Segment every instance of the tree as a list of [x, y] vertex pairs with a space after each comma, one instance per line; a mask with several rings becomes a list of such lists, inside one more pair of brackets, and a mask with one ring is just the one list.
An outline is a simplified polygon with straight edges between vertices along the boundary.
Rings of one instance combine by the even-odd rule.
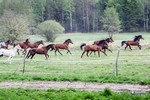
[[119, 19], [119, 17], [118, 13], [117, 13], [115, 8], [113, 7], [109, 7], [104, 10], [104, 15], [102, 19], [104, 29], [108, 32], [120, 32], [121, 30], [121, 24], [120, 26], [121, 23]]
[[28, 25], [29, 27], [28, 17], [27, 19], [26, 15], [21, 15], [16, 13], [16, 12], [9, 10], [5, 10], [3, 15], [0, 19], [0, 24], [1, 38], [5, 39], [9, 39], [14, 42], [16, 40], [22, 39], [24, 35], [25, 34], [30, 32], [29, 29]]
[[62, 33], [64, 32], [64, 28], [57, 22], [53, 20], [47, 20], [47, 21], [40, 23], [37, 27], [37, 32], [39, 33], [47, 39], [47, 41], [49, 41], [53, 42], [57, 36], [57, 34]]

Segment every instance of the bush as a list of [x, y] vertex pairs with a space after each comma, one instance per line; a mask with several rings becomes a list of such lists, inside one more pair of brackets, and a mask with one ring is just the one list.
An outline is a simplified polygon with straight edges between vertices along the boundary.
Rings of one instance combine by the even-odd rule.
[[47, 20], [47, 21], [40, 23], [37, 27], [37, 32], [39, 33], [47, 39], [47, 41], [51, 41], [52, 42], [56, 39], [57, 35], [57, 34], [62, 33], [64, 32], [64, 28], [57, 22], [53, 20]]

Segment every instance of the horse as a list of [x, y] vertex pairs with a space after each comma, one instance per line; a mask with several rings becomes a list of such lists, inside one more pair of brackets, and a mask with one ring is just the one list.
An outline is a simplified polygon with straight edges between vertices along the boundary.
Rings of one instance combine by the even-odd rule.
[[30, 58], [31, 60], [33, 58], [35, 54], [44, 54], [46, 58], [46, 61], [48, 59], [49, 55], [47, 54], [49, 49], [54, 47], [54, 44], [49, 44], [49, 45], [41, 47], [42, 48], [31, 48], [28, 52], [26, 56], [26, 59]]
[[[88, 56], [89, 51], [93, 51], [95, 52], [98, 51], [98, 55], [100, 57], [100, 52], [103, 52], [107, 56], [107, 54], [104, 51], [102, 51], [102, 49], [104, 47], [100, 46], [100, 44], [97, 45], [87, 45], [85, 43], [81, 44], [80, 48], [81, 48], [82, 51], [84, 46], [84, 50], [83, 53], [82, 52], [81, 59], [86, 51], [86, 54]], [[98, 46], [99, 45], [99, 46]]]
[[33, 43], [29, 43], [28, 46], [30, 48], [39, 48], [37, 47], [41, 44], [44, 45], [43, 41], [41, 40]]
[[144, 39], [143, 40], [145, 39], [141, 36], [143, 35], [137, 35], [139, 36], [135, 36], [134, 39], [135, 40], [131, 40], [123, 41], [122, 40], [121, 45], [122, 47], [125, 43], [126, 44], [125, 51], [127, 47], [131, 48], [129, 49], [132, 50], [131, 46], [138, 46], [138, 47], [141, 51], [142, 46], [140, 44], [140, 39]]
[[20, 45], [16, 45], [14, 48], [9, 50], [5, 49], [0, 49], [0, 56], [8, 56], [8, 58], [6, 62], [10, 63], [11, 64], [12, 59], [16, 54], [18, 49], [21, 49]]
[[58, 55], [56, 54], [57, 50], [62, 56], [62, 54], [59, 49], [64, 49], [68, 51], [66, 52], [71, 54], [70, 50], [69, 49], [69, 43], [73, 44], [72, 40], [70, 39], [66, 39], [68, 40], [64, 40], [66, 41], [62, 44], [55, 44], [54, 47], [55, 51], [55, 55]]
[[4, 42], [0, 42], [0, 48], [8, 49], [8, 45], [12, 43], [10, 42], [12, 41], [8, 40]]
[[[110, 51], [112, 54], [112, 52], [108, 47], [108, 43], [110, 43], [111, 41], [111, 43], [115, 41], [111, 38], [108, 38], [106, 39], [98, 41], [96, 41], [92, 44], [94, 45], [98, 45], [99, 47], [99, 45], [103, 47], [102, 48], [106, 54], [106, 50]], [[93, 51], [91, 51], [90, 55], [91, 55]], [[95, 55], [95, 50], [94, 53]]]
[[[30, 44], [29, 39], [24, 40], [26, 41], [22, 41], [14, 43], [14, 46], [19, 45], [20, 45], [20, 47], [24, 50], [23, 53], [26, 54], [27, 50], [28, 46], [29, 48], [29, 42]], [[19, 56], [19, 51], [17, 51], [17, 52]]]

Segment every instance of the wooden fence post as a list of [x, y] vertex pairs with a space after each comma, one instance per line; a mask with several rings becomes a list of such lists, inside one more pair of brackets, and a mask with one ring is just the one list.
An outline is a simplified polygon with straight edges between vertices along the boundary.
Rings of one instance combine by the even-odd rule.
[[118, 76], [118, 61], [120, 52], [120, 48], [118, 46], [117, 58], [116, 58], [115, 71], [115, 76]]

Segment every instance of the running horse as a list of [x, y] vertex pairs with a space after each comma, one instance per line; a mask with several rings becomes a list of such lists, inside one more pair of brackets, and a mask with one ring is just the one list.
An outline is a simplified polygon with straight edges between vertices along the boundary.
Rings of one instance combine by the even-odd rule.
[[121, 42], [121, 46], [124, 46], [122, 45], [126, 44], [125, 51], [127, 47], [131, 48], [129, 49], [132, 50], [131, 46], [138, 46], [138, 47], [141, 51], [142, 46], [140, 44], [140, 39], [144, 39], [143, 40], [145, 39], [141, 36], [143, 35], [137, 35], [139, 36], [135, 36], [134, 40], [130, 40], [124, 41]]
[[[24, 40], [26, 41], [22, 41], [14, 43], [14, 46], [19, 45], [20, 45], [20, 46], [23, 50], [23, 52], [25, 55], [29, 46], [29, 42], [30, 44], [29, 39]], [[19, 51], [17, 51], [17, 52], [19, 56]]]
[[48, 54], [48, 50], [51, 48], [53, 48], [54, 44], [49, 44], [49, 45], [41, 47], [42, 48], [31, 48], [28, 52], [26, 56], [26, 59], [30, 58], [31, 60], [33, 58], [35, 54], [44, 54], [46, 58], [46, 61], [48, 59], [49, 55]]
[[[100, 44], [94, 45], [86, 45], [85, 43], [81, 44], [80, 48], [82, 49], [80, 50], [83, 50], [83, 52], [81, 56], [82, 59], [83, 56], [85, 52], [88, 57], [88, 53], [91, 51], [97, 52], [96, 51], [98, 52], [98, 56], [100, 57], [100, 52], [104, 53], [107, 57], [107, 55], [103, 50], [102, 52], [104, 43], [100, 42], [98, 43]], [[84, 51], [83, 48], [83, 46], [84, 47]]]
[[[111, 43], [115, 41], [113, 39], [111, 35], [110, 37], [103, 40], [97, 40], [97, 41], [94, 41], [93, 45], [99, 45], [99, 44], [104, 43], [105, 45], [104, 44], [102, 48], [104, 50], [104, 52], [106, 52], [106, 50], [109, 50], [112, 53], [112, 51], [108, 48], [108, 43]], [[92, 54], [92, 52], [90, 54]], [[95, 54], [95, 51], [94, 54]], [[105, 43], [104, 42], [105, 42]]]
[[37, 47], [41, 44], [44, 45], [43, 41], [41, 40], [33, 43], [29, 43], [28, 46], [30, 48], [39, 48]]
[[8, 40], [4, 42], [0, 42], [0, 48], [8, 49], [8, 45], [12, 43], [10, 42], [12, 41]]
[[57, 50], [62, 56], [62, 54], [59, 49], [64, 49], [68, 51], [66, 52], [71, 54], [70, 50], [69, 49], [69, 43], [73, 44], [72, 40], [70, 39], [66, 39], [68, 40], [64, 40], [66, 41], [62, 44], [55, 44], [54, 47], [55, 51], [55, 55], [58, 55], [56, 54]]

